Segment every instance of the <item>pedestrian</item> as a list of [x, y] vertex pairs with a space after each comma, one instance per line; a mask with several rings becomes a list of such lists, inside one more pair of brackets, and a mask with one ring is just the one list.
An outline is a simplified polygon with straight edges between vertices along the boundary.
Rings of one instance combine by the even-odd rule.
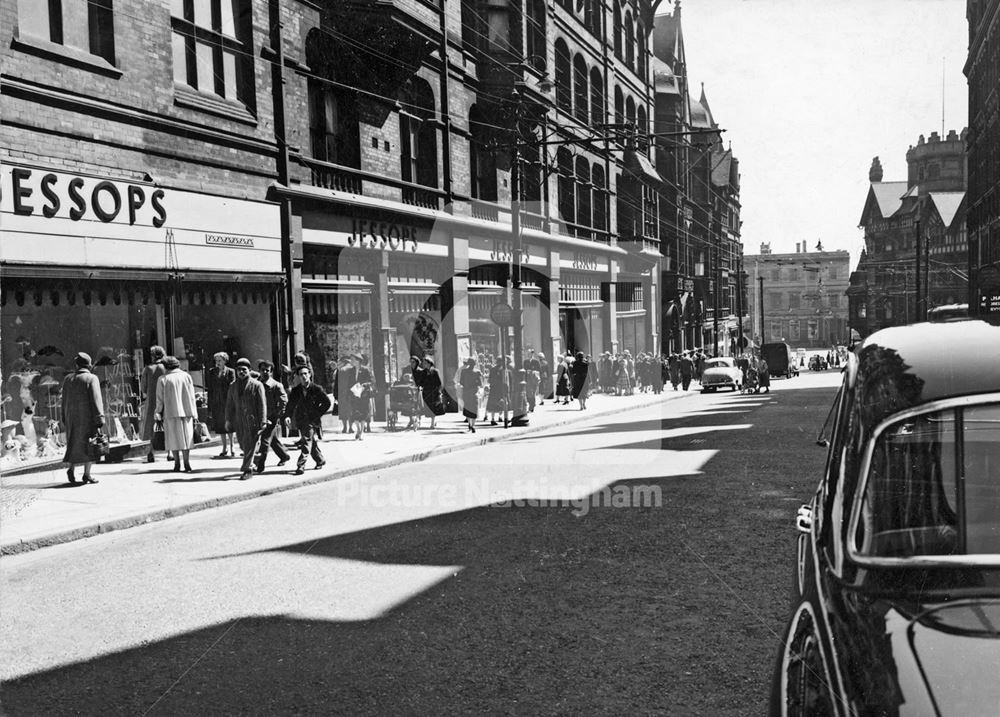
[[476, 367], [476, 360], [468, 357], [465, 361], [459, 377], [463, 407], [463, 415], [466, 420], [469, 432], [476, 433], [475, 423], [478, 418], [480, 391], [483, 385], [483, 378], [481, 373]]
[[367, 366], [367, 356], [355, 353], [349, 356], [352, 365], [355, 382], [349, 389], [350, 396], [349, 401], [349, 416], [355, 435], [355, 440], [362, 440], [362, 434], [371, 419], [371, 399], [373, 391], [373, 377]]
[[309, 366], [298, 366], [296, 386], [291, 391], [287, 412], [293, 426], [299, 431], [302, 438], [299, 444], [300, 453], [294, 475], [303, 475], [307, 458], [311, 456], [315, 463], [316, 469], [321, 469], [326, 463], [318, 443], [317, 428], [322, 420], [322, 416], [331, 408], [331, 401], [324, 390], [312, 381], [312, 373]]
[[87, 353], [79, 352], [74, 359], [75, 371], [67, 376], [63, 383], [61, 399], [62, 420], [66, 430], [66, 449], [63, 461], [68, 464], [67, 477], [70, 483], [76, 483], [75, 466], [82, 464], [84, 472], [82, 478], [83, 484], [97, 484], [97, 480], [91, 477], [91, 469], [94, 459], [89, 450], [89, 441], [105, 425], [104, 408], [99, 379], [92, 372], [92, 359]]
[[146, 459], [150, 463], [155, 462], [155, 454], [152, 441], [155, 421], [154, 417], [157, 400], [156, 393], [157, 381], [167, 372], [162, 363], [166, 352], [161, 346], [155, 345], [150, 347], [150, 363], [143, 368], [139, 382], [140, 395], [142, 399], [141, 424], [140, 438], [149, 442]]
[[223, 458], [236, 455], [233, 436], [226, 427], [226, 408], [229, 389], [236, 378], [235, 370], [227, 366], [230, 357], [226, 352], [220, 351], [213, 355], [214, 366], [206, 375], [206, 385], [208, 396], [209, 421], [211, 430], [220, 435], [222, 450], [218, 457]]
[[619, 396], [631, 394], [631, 382], [629, 377], [626, 357], [622, 354], [618, 354], [613, 361], [613, 370], [612, 374], [614, 381], [614, 393]]
[[549, 364], [544, 353], [539, 352], [537, 356], [539, 363], [539, 397], [540, 395], [539, 405], [544, 405], [545, 399], [552, 399], [552, 375]]
[[570, 356], [560, 355], [556, 371], [555, 403], [559, 404], [568, 405], [571, 392]]
[[344, 356], [338, 362], [338, 367], [334, 373], [333, 394], [336, 404], [336, 411], [342, 426], [342, 433], [349, 433], [351, 429], [351, 414], [352, 398], [351, 389], [357, 381], [357, 369], [349, 356]]
[[236, 380], [230, 385], [226, 405], [226, 427], [228, 432], [235, 432], [237, 441], [243, 453], [240, 481], [252, 478], [254, 461], [256, 457], [258, 445], [267, 423], [267, 410], [265, 390], [263, 384], [250, 376], [251, 366], [249, 359], [241, 358], [236, 363]]
[[497, 425], [497, 413], [506, 412], [507, 402], [507, 387], [505, 383], [506, 370], [501, 356], [495, 356], [488, 376], [489, 388], [486, 409], [490, 416], [492, 427]]
[[180, 472], [183, 457], [183, 470], [188, 473], [192, 472], [190, 461], [190, 450], [193, 446], [194, 424], [197, 417], [197, 408], [193, 381], [190, 375], [181, 369], [179, 359], [174, 356], [165, 356], [162, 362], [166, 372], [160, 377], [156, 390], [155, 418], [163, 425], [166, 452], [174, 461], [173, 471]]
[[667, 359], [667, 367], [669, 375], [669, 379], [672, 385], [674, 391], [678, 391], [678, 386], [681, 382], [680, 373], [680, 358], [676, 352], [672, 352]]
[[604, 393], [613, 393], [615, 384], [614, 377], [614, 361], [610, 352], [605, 350], [597, 361], [598, 367], [598, 386], [600, 391]]
[[281, 427], [288, 401], [288, 397], [284, 386], [273, 377], [274, 365], [269, 361], [263, 360], [258, 362], [258, 368], [260, 375], [260, 381], [264, 388], [266, 407], [266, 424], [260, 442], [259, 449], [255, 464], [255, 469], [258, 473], [263, 472], [269, 449], [273, 451], [279, 460], [277, 465], [281, 467], [289, 461], [290, 455], [280, 440]]
[[571, 371], [572, 397], [579, 402], [580, 410], [585, 410], [590, 387], [590, 363], [582, 352], [577, 352]]
[[528, 350], [529, 356], [524, 362], [526, 393], [526, 399], [529, 412], [533, 412], [536, 404], [540, 381], [540, 360], [535, 356], [533, 348]]
[[442, 389], [443, 383], [433, 360], [430, 356], [424, 356], [421, 362], [421, 378], [419, 384], [425, 408], [425, 415], [431, 418], [430, 428], [434, 430], [436, 418], [445, 413]]
[[690, 355], [690, 352], [684, 352], [679, 359], [679, 370], [682, 388], [685, 391], [689, 390], [690, 383], [694, 375], [695, 365], [693, 360]]
[[760, 356], [758, 363], [758, 379], [760, 388], [764, 388], [766, 393], [770, 393], [770, 379], [769, 368], [767, 363], [763, 356]]

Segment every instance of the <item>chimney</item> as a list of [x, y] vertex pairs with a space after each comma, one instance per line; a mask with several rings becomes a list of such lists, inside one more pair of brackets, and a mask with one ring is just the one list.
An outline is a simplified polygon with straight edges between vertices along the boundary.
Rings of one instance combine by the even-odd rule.
[[883, 170], [878, 156], [873, 158], [873, 159], [869, 174], [869, 179], [871, 183], [881, 182], [883, 177]]

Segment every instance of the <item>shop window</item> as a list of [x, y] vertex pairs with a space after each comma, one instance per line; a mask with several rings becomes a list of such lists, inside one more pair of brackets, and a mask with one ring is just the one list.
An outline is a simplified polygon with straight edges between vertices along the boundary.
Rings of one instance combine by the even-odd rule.
[[817, 341], [819, 333], [818, 320], [810, 319], [807, 323], [807, 337], [809, 341]]
[[798, 320], [791, 320], [789, 323], [789, 341], [796, 342], [800, 341], [801, 334], [800, 333], [800, 325]]
[[241, 103], [251, 110], [254, 106], [252, 26], [249, 0], [172, 0], [171, 14], [174, 72], [174, 81], [202, 92]]
[[771, 321], [770, 324], [770, 340], [779, 340], [783, 338], [782, 325], [780, 321]]
[[115, 61], [114, 20], [112, 0], [18, 0], [18, 25], [21, 38], [32, 37], [82, 51], [100, 58], [113, 65]]

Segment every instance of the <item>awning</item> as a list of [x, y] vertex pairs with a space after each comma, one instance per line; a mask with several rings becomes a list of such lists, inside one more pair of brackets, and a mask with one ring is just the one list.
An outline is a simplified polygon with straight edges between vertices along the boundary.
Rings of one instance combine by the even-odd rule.
[[664, 181], [648, 158], [644, 155], [632, 150], [628, 150], [625, 154], [625, 170], [648, 182], [660, 184]]

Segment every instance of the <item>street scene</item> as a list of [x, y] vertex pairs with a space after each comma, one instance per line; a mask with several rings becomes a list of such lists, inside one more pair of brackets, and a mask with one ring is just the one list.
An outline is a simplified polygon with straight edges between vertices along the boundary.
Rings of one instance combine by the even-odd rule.
[[0, 0], [0, 505], [0, 715], [415, 715], [996, 716], [1000, 702], [1000, 191], [1000, 0], [606, 0]]

